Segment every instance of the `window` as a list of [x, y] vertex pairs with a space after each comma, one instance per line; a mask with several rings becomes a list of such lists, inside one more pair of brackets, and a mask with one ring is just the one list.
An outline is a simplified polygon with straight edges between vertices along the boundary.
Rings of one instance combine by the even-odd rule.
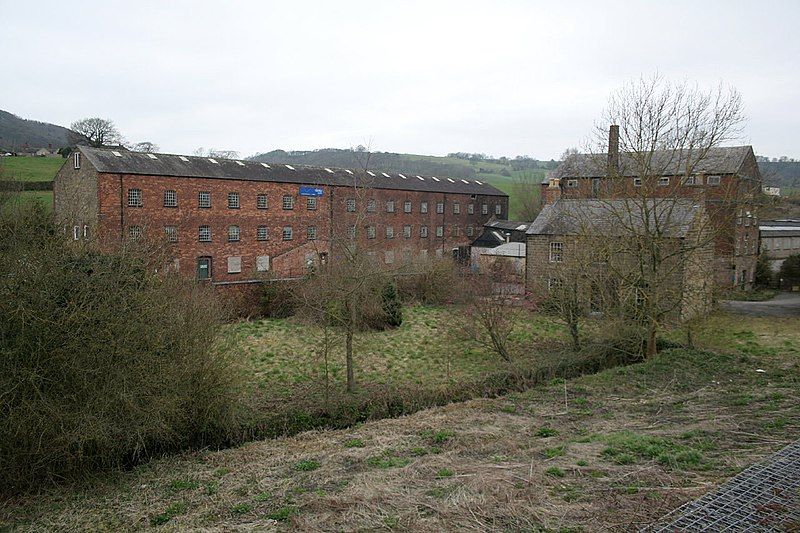
[[495, 207], [495, 214], [497, 215], [501, 215], [502, 213], [502, 205], [500, 204], [496, 204]]
[[268, 271], [270, 266], [270, 256], [268, 255], [256, 256], [256, 271], [261, 272]]
[[75, 152], [73, 158], [74, 169], [80, 169], [81, 167], [81, 155], [79, 152]]
[[317, 239], [317, 227], [315, 226], [308, 226], [307, 229], [307, 240], [308, 240], [312, 241]]
[[316, 210], [317, 208], [317, 198], [315, 197], [307, 197], [307, 210]]
[[350, 198], [346, 199], [346, 211], [349, 212], [355, 212], [356, 210], [356, 202], [354, 198]]
[[719, 186], [721, 181], [721, 177], [717, 175], [707, 176], [707, 184], [710, 186]]
[[197, 276], [199, 280], [203, 280], [210, 279], [212, 274], [212, 259], [209, 257], [199, 257], [197, 264]]
[[79, 240], [80, 236], [80, 226], [73, 226], [73, 239], [75, 240]]
[[407, 213], [411, 213], [412, 211], [412, 202], [407, 200], [407, 201], [404, 202], [404, 212]]
[[468, 226], [467, 229], [467, 236], [472, 237], [474, 234], [474, 229], [472, 226]]
[[211, 197], [210, 192], [206, 191], [202, 191], [198, 193], [198, 206], [201, 208], [211, 208]]
[[642, 179], [640, 178], [633, 178], [633, 183], [635, 187], [641, 187], [642, 185]]
[[460, 234], [460, 230], [459, 226], [455, 225], [454, 224], [451, 228], [451, 236], [458, 237]]
[[421, 226], [420, 229], [420, 237], [423, 238], [427, 238], [428, 236], [428, 226]]
[[576, 179], [569, 179], [568, 181], [567, 179], [566, 186], [568, 188], [577, 188], [578, 186], [578, 180]]
[[474, 205], [475, 204], [471, 203], [467, 205], [467, 213], [470, 215], [474, 214]]
[[240, 202], [239, 193], [233, 192], [228, 193], [228, 209], [240, 209]]
[[460, 214], [460, 203], [453, 203], [453, 214]]
[[403, 230], [403, 237], [406, 238], [411, 238], [412, 230], [412, 226], [410, 225], [404, 225]]
[[347, 234], [348, 238], [352, 240], [356, 238], [356, 226], [354, 225], [350, 225], [347, 230]]
[[421, 202], [420, 207], [420, 212], [424, 214], [428, 213], [428, 202]]
[[426, 259], [428, 254], [428, 250], [427, 249], [423, 249], [419, 251], [420, 257], [420, 258], [425, 259]]
[[697, 183], [696, 176], [692, 175], [693, 176], [688, 176], [683, 179], [683, 184], [689, 186], [696, 185]]
[[436, 207], [436, 213], [439, 214], [443, 214], [444, 212], [444, 202], [437, 202]]
[[88, 238], [89, 234], [89, 227], [88, 225], [84, 225], [83, 228], [83, 238], [86, 239]]
[[257, 209], [268, 209], [268, 196], [265, 194], [258, 194], [256, 200], [256, 205]]
[[437, 226], [436, 229], [436, 237], [443, 237], [443, 226]]
[[391, 213], [395, 212], [395, 204], [394, 200], [388, 200], [386, 203], [386, 212], [390, 212]]
[[290, 195], [284, 195], [282, 199], [282, 208], [285, 210], [292, 210], [294, 207], [294, 197]]
[[563, 242], [551, 242], [549, 245], [549, 262], [561, 262], [563, 259]]
[[394, 263], [394, 251], [390, 250], [386, 251], [385, 252], [385, 262], [386, 264], [390, 264]]
[[390, 239], [394, 238], [394, 231], [393, 226], [386, 226], [385, 232], [386, 238]]
[[488, 214], [488, 204], [482, 204], [481, 209], [481, 213], [485, 215]]
[[260, 241], [264, 241], [268, 240], [268, 226], [264, 225], [261, 225], [257, 227], [257, 240]]
[[199, 242], [211, 242], [212, 238], [211, 228], [207, 225], [200, 225], [199, 228]]
[[293, 239], [293, 231], [291, 226], [284, 226], [282, 230], [282, 238], [284, 241], [288, 241]]
[[659, 180], [659, 186], [668, 186], [670, 182], [670, 178], [668, 177], [661, 177]]
[[128, 207], [142, 207], [143, 204], [142, 199], [142, 193], [141, 189], [135, 188], [131, 188], [133, 189], [128, 189]]
[[240, 273], [242, 270], [242, 263], [241, 256], [236, 256], [232, 257], [227, 257], [227, 273]]
[[369, 239], [375, 239], [376, 237], [376, 227], [371, 225], [370, 225], [366, 227], [368, 240]]
[[228, 242], [238, 242], [240, 239], [240, 230], [239, 226], [233, 225], [228, 227]]
[[367, 211], [370, 212], [375, 212], [376, 210], [376, 200], [374, 199], [369, 199], [367, 205]]
[[177, 195], [176, 191], [172, 190], [165, 190], [164, 193], [164, 197], [163, 201], [164, 203], [164, 207], [177, 207]]
[[130, 226], [128, 229], [128, 233], [130, 238], [135, 240], [136, 239], [140, 238], [142, 235], [143, 231], [141, 226]]
[[174, 226], [165, 226], [164, 228], [168, 243], [174, 243], [178, 241], [177, 228]]

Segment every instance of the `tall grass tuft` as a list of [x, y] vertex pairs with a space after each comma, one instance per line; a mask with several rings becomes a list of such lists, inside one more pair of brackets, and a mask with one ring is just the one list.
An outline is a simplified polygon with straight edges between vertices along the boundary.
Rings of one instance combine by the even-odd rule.
[[233, 352], [221, 344], [219, 332], [225, 312], [207, 288], [161, 268], [166, 259], [144, 245], [123, 246], [113, 253], [103, 254], [65, 237], [39, 207], [5, 209], [0, 221], [0, 485], [5, 491], [30, 487], [44, 480], [80, 476], [95, 469], [127, 465], [153, 454], [195, 445], [225, 443], [237, 428], [241, 377]]

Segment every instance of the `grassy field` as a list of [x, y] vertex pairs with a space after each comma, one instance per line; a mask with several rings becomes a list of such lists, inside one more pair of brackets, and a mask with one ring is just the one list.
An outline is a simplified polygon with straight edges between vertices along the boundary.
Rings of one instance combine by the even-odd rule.
[[48, 157], [4, 157], [0, 159], [0, 174], [4, 180], [39, 181], [52, 181], [65, 160], [60, 157], [56, 158]]
[[[53, 202], [53, 191], [23, 191], [15, 194], [18, 195], [18, 199], [10, 201], [29, 202], [34, 201], [42, 204], [48, 211], [52, 210]], [[1, 209], [9, 209], [11, 204], [6, 204], [4, 203]]]
[[0, 529], [38, 530], [51, 529], [136, 529], [162, 525], [165, 529], [392, 530], [589, 531], [630, 530], [654, 520], [685, 501], [700, 496], [735, 473], [800, 436], [800, 330], [797, 319], [754, 319], [716, 314], [700, 327], [697, 343], [708, 351], [672, 349], [649, 361], [567, 381], [556, 381], [524, 392], [493, 399], [479, 399], [424, 411], [410, 416], [367, 423], [347, 430], [309, 432], [293, 437], [257, 442], [225, 451], [200, 451], [155, 461], [81, 485], [43, 489], [40, 494], [0, 503]]
[[[405, 383], [432, 386], [457, 382], [478, 376], [488, 371], [496, 370], [502, 366], [497, 357], [473, 341], [465, 340], [458, 333], [457, 319], [452, 308], [415, 306], [404, 308], [404, 323], [397, 329], [384, 332], [364, 332], [356, 336], [354, 346], [356, 355], [357, 377], [362, 382], [385, 385], [401, 385]], [[288, 389], [287, 385], [317, 382], [323, 379], [324, 367], [319, 351], [322, 333], [320, 328], [291, 319], [266, 319], [238, 323], [230, 327], [230, 334], [234, 336], [246, 355], [254, 385], [260, 389], [280, 394]], [[545, 316], [520, 310], [521, 325], [514, 335], [514, 341], [523, 346], [532, 344], [543, 339], [563, 339], [563, 327]], [[329, 369], [333, 382], [343, 383], [344, 378], [343, 340], [336, 337], [330, 357]], [[536, 353], [530, 352], [524, 356], [535, 357]]]

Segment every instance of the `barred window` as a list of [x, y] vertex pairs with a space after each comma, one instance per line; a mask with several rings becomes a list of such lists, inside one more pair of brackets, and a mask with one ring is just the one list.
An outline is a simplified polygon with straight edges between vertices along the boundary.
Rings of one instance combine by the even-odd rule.
[[256, 205], [257, 209], [267, 209], [268, 207], [268, 196], [265, 194], [258, 194], [256, 200]]
[[233, 225], [228, 227], [228, 242], [238, 242], [240, 239], [240, 230], [239, 226]]
[[436, 207], [436, 213], [439, 214], [443, 214], [444, 212], [444, 202], [437, 202]]
[[367, 211], [370, 212], [375, 212], [376, 210], [376, 200], [374, 199], [369, 199], [367, 205]]
[[202, 191], [198, 193], [198, 206], [201, 208], [211, 208], [211, 193], [207, 191]]
[[395, 204], [394, 200], [388, 200], [386, 203], [386, 212], [391, 212], [391, 213], [395, 212]]
[[407, 200], [407, 201], [404, 202], [404, 212], [407, 213], [411, 213], [412, 211], [412, 202]]
[[486, 214], [488, 214], [488, 204], [482, 204], [481, 209], [481, 213], [485, 215]]
[[307, 240], [316, 240], [317, 238], [317, 230], [316, 226], [308, 226], [307, 229]]
[[130, 226], [128, 229], [128, 233], [130, 238], [135, 240], [141, 237], [143, 233], [142, 227], [140, 226]]
[[177, 228], [174, 226], [165, 226], [164, 228], [167, 239], [168, 242], [173, 243], [177, 242], [178, 240]]
[[282, 237], [284, 241], [288, 241], [293, 239], [293, 231], [291, 226], [284, 226], [282, 230]]
[[199, 228], [199, 242], [211, 242], [212, 236], [211, 229], [209, 225], [200, 225]]
[[562, 262], [563, 258], [563, 242], [551, 242], [549, 245], [549, 262]]
[[467, 229], [467, 236], [472, 237], [474, 234], [474, 229], [472, 226], [468, 226]]
[[228, 195], [228, 209], [240, 209], [240, 200], [239, 193], [234, 192], [230, 192]]
[[412, 233], [412, 226], [410, 225], [405, 225], [403, 228], [403, 234], [404, 238], [410, 238]]
[[436, 237], [443, 237], [444, 226], [437, 226], [436, 229]]
[[424, 214], [427, 213], [428, 213], [428, 202], [421, 202], [420, 207], [420, 212]]
[[143, 203], [142, 198], [142, 193], [141, 189], [135, 188], [131, 188], [133, 189], [128, 189], [128, 207], [142, 207]]
[[471, 215], [474, 214], [474, 204], [470, 203], [467, 207], [467, 213]]
[[163, 199], [164, 203], [164, 207], [177, 207], [177, 195], [176, 191], [172, 190], [165, 190], [164, 193], [164, 197]]
[[317, 198], [315, 197], [307, 197], [307, 210], [316, 210], [317, 208]]
[[386, 226], [385, 235], [386, 233], [386, 238], [392, 239], [393, 237], [394, 239], [394, 231], [393, 226]]
[[420, 237], [423, 238], [427, 238], [428, 236], [428, 226], [421, 226], [420, 229]]
[[346, 211], [351, 212], [355, 212], [356, 210], [356, 200], [353, 198], [350, 198], [346, 199]]
[[495, 207], [495, 214], [497, 215], [501, 215], [502, 213], [502, 204], [496, 204]]
[[348, 227], [347, 231], [347, 235], [349, 239], [355, 239], [356, 237], [356, 226], [352, 225]]
[[366, 227], [367, 233], [367, 237], [370, 239], [375, 239], [376, 237], [376, 227], [372, 225], [370, 225]]
[[454, 203], [453, 206], [453, 214], [460, 214], [460, 204], [458, 203]]
[[260, 225], [257, 229], [257, 240], [262, 241], [264, 241], [268, 239], [268, 226], [264, 225]]
[[282, 208], [285, 210], [292, 210], [294, 207], [294, 197], [290, 195], [284, 195], [282, 199]]

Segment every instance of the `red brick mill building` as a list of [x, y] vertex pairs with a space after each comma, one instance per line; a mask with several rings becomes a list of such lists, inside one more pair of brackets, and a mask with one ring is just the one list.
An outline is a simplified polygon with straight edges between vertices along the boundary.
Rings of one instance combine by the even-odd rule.
[[127, 239], [163, 239], [171, 248], [176, 270], [219, 285], [251, 282], [268, 276], [291, 277], [302, 275], [310, 265], [328, 260], [332, 239], [355, 238], [377, 262], [392, 266], [427, 257], [444, 257], [456, 253], [481, 233], [483, 224], [491, 218], [508, 219], [508, 195], [481, 181], [354, 170], [299, 166], [165, 154], [138, 153], [120, 149], [79, 147], [61, 168], [54, 181], [54, 215], [76, 241], [88, 241], [107, 248]]

